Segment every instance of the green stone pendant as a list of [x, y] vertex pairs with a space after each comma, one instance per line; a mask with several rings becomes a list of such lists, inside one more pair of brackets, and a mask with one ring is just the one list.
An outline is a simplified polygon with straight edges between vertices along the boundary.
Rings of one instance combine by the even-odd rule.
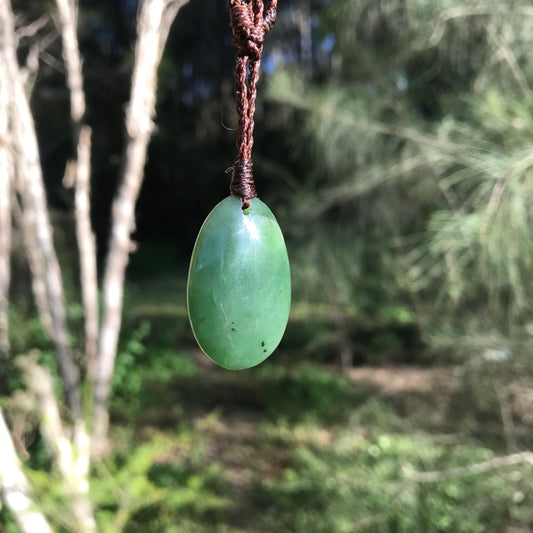
[[252, 199], [250, 207], [243, 212], [240, 200], [233, 195], [218, 203], [207, 217], [199, 233], [194, 247], [189, 270], [187, 289], [187, 300], [189, 319], [197, 342], [206, 355], [221, 367], [234, 370], [250, 368], [264, 361], [278, 346], [286, 327], [290, 310], [291, 288], [288, 256], [280, 228], [271, 210], [258, 198]]

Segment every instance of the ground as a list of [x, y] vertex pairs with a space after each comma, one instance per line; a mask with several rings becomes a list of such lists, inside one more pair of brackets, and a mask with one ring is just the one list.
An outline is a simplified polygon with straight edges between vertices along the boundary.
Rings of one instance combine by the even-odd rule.
[[342, 371], [338, 366], [312, 363], [283, 350], [259, 367], [235, 373], [218, 368], [191, 344], [182, 353], [149, 351], [136, 356], [136, 370], [147, 365], [134, 395], [118, 387], [114, 412], [116, 457], [124, 459], [133, 446], [152, 455], [141, 475], [146, 477], [150, 488], [166, 494], [149, 505], [133, 506], [126, 531], [267, 533], [367, 533], [393, 532], [512, 533], [531, 531], [533, 500], [530, 466], [521, 465], [486, 474], [421, 485], [408, 478], [407, 472], [445, 469], [472, 464], [512, 452], [500, 414], [488, 416], [471, 390], [471, 381], [482, 380], [490, 384], [492, 369], [474, 375], [459, 366], [365, 366]]

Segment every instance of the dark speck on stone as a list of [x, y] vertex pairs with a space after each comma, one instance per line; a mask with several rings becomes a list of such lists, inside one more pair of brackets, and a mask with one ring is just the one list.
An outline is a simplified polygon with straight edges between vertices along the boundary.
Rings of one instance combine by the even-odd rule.
[[265, 342], [263, 340], [261, 343], [262, 348], [263, 347], [265, 346]]
[[265, 349], [262, 351], [266, 353], [268, 351]]
[[233, 330], [231, 331], [236, 331], [236, 329], [234, 328], [230, 328]]

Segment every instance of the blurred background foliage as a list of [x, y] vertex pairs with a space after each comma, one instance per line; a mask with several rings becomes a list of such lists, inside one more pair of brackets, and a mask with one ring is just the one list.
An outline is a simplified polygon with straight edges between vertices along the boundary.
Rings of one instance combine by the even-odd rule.
[[[421, 470], [445, 469], [528, 448], [533, 436], [532, 294], [533, 284], [533, 9], [528, 0], [282, 0], [277, 24], [266, 40], [256, 119], [254, 170], [258, 192], [276, 213], [286, 237], [292, 267], [293, 305], [288, 330], [278, 354], [260, 368], [236, 374], [215, 370], [198, 360], [186, 321], [185, 286], [188, 259], [199, 227], [211, 208], [228, 193], [227, 174], [235, 153], [236, 119], [232, 92], [234, 53], [226, 3], [189, 0], [175, 22], [160, 69], [157, 123], [137, 212], [136, 251], [128, 272], [124, 327], [115, 377], [113, 407], [116, 452], [94, 472], [93, 490], [105, 531], [232, 532], [379, 532], [533, 532], [532, 468], [515, 468], [421, 485], [406, 479], [406, 465]], [[94, 130], [92, 215], [101, 259], [106, 248], [110, 203], [115, 188], [123, 139], [123, 116], [132, 64], [136, 0], [81, 0], [80, 31], [90, 123]], [[37, 37], [47, 40], [32, 98], [46, 181], [68, 290], [77, 292], [72, 231], [72, 196], [62, 185], [64, 165], [72, 150], [64, 72], [50, 2], [14, 0], [21, 24], [51, 16]], [[27, 275], [19, 268], [13, 281], [13, 350], [43, 349], [43, 363], [53, 367], [53, 359], [31, 310]], [[359, 364], [389, 369], [384, 380], [360, 378]], [[435, 370], [418, 367], [417, 380], [401, 365], [434, 365]], [[415, 384], [389, 389], [398, 375]], [[46, 460], [36, 453], [32, 468], [46, 470]], [[70, 306], [71, 324], [79, 325], [79, 308]], [[61, 498], [52, 492], [44, 500], [47, 505]], [[43, 448], [37, 435], [28, 450]], [[31, 41], [22, 37], [22, 57]], [[17, 377], [9, 375], [10, 388], [18, 386]], [[3, 508], [0, 523], [11, 524]]]
[[[524, 334], [529, 318], [533, 251], [530, 234], [533, 101], [531, 87], [532, 12], [528, 2], [467, 2], [302, 0], [281, 3], [278, 24], [265, 45], [255, 145], [255, 170], [259, 193], [272, 205], [284, 228], [293, 265], [295, 315], [306, 319], [320, 314], [333, 323], [332, 348], [341, 337], [385, 325], [402, 328], [409, 339], [415, 329], [426, 343], [439, 342], [439, 331], [455, 332], [454, 348], [460, 336], [480, 341], [489, 334], [505, 337]], [[236, 120], [233, 95], [233, 49], [226, 5], [190, 0], [175, 22], [160, 70], [157, 133], [152, 142], [146, 176], [137, 211], [136, 239], [142, 244], [130, 272], [148, 275], [157, 267], [184, 268], [198, 229], [211, 207], [226, 193], [228, 179], [223, 172], [233, 161]], [[100, 258], [106, 246], [110, 202], [115, 186], [123, 138], [122, 121], [130, 74], [136, 7], [135, 0], [86, 1], [80, 3], [80, 39], [84, 58], [90, 122], [95, 132], [93, 159], [93, 220], [99, 239]], [[34, 88], [33, 102], [51, 203], [61, 213], [69, 213], [73, 200], [61, 183], [65, 161], [72, 148], [58, 38], [50, 38]], [[43, 3], [19, 0], [14, 5], [28, 22], [48, 12]]]

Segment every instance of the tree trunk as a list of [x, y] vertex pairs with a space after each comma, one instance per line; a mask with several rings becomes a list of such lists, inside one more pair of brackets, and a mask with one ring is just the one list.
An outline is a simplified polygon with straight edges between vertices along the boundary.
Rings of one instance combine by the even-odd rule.
[[62, 42], [62, 53], [66, 68], [66, 78], [70, 96], [71, 114], [72, 119], [75, 125], [80, 125], [85, 113], [86, 106], [83, 85], [82, 60], [80, 55], [77, 37], [77, 14], [78, 8], [76, 0], [56, 0], [60, 22], [60, 30]]
[[18, 364], [23, 371], [28, 390], [34, 398], [35, 407], [41, 416], [40, 429], [46, 446], [58, 469], [76, 526], [76, 531], [80, 533], [92, 533], [97, 530], [89, 497], [89, 484], [88, 480], [90, 451], [89, 441], [83, 420], [76, 420], [74, 427], [74, 437], [70, 439], [64, 428], [59, 412], [59, 408], [54, 394], [52, 379], [49, 371], [37, 363], [31, 355], [19, 358]]
[[87, 373], [90, 383], [94, 381], [95, 376], [98, 338], [98, 293], [95, 237], [92, 228], [90, 216], [90, 201], [91, 129], [83, 123], [86, 107], [83, 83], [82, 61], [77, 38], [77, 3], [71, 0], [56, 0], [60, 21], [60, 27], [62, 42], [62, 53], [66, 67], [66, 83], [69, 89], [71, 118], [75, 129], [74, 137], [77, 153], [74, 166], [75, 206], [76, 232], [80, 262], [80, 282], [84, 314], [85, 350]]
[[12, 439], [3, 416], [2, 410], [0, 408], [0, 487], [2, 490], [4, 501], [13, 514], [16, 521], [23, 533], [53, 533], [52, 529], [43, 515], [35, 510], [35, 505], [30, 496], [30, 486], [22, 470], [22, 467], [16, 454]]
[[52, 230], [49, 218], [40, 162], [39, 152], [34, 125], [17, 58], [17, 51], [14, 30], [13, 16], [9, 0], [0, 0], [1, 58], [4, 64], [9, 95], [9, 115], [12, 127], [12, 140], [15, 153], [15, 164], [22, 202], [24, 223], [35, 237], [36, 249], [29, 252], [39, 255], [39, 261], [44, 267], [42, 272], [31, 272], [35, 276], [44, 276], [42, 282], [46, 288], [46, 294], [51, 320], [51, 331], [58, 361], [58, 365], [64, 385], [67, 404], [76, 419], [82, 416], [79, 382], [79, 371], [75, 363], [68, 340], [66, 320], [66, 308], [60, 269], [53, 243]]
[[4, 70], [0, 67], [0, 358], [8, 356], [9, 350], [8, 311], [8, 297], [10, 282], [11, 223], [11, 214], [10, 203], [12, 191], [13, 175], [13, 163], [8, 142], [8, 121], [7, 117], [8, 103], [8, 95]]
[[142, 181], [148, 143], [154, 128], [152, 120], [155, 112], [157, 69], [171, 24], [178, 11], [188, 0], [144, 0], [141, 5], [137, 28], [137, 37], [130, 100], [126, 115], [126, 129], [127, 139], [119, 188], [112, 207], [112, 218], [111, 233], [103, 283], [103, 314], [100, 332], [94, 402], [93, 421], [93, 453], [98, 456], [105, 452], [108, 426], [108, 411], [107, 407], [119, 336], [121, 321], [124, 279], [130, 251], [133, 247], [130, 237], [134, 229], [135, 217], [135, 206]]
[[80, 130], [77, 151], [75, 195], [75, 207], [76, 229], [80, 260], [80, 280], [84, 313], [85, 343], [85, 350], [88, 381], [93, 383], [96, 370], [96, 364], [98, 337], [98, 294], [95, 237], [92, 228], [90, 216], [90, 171], [91, 129], [84, 124]]

